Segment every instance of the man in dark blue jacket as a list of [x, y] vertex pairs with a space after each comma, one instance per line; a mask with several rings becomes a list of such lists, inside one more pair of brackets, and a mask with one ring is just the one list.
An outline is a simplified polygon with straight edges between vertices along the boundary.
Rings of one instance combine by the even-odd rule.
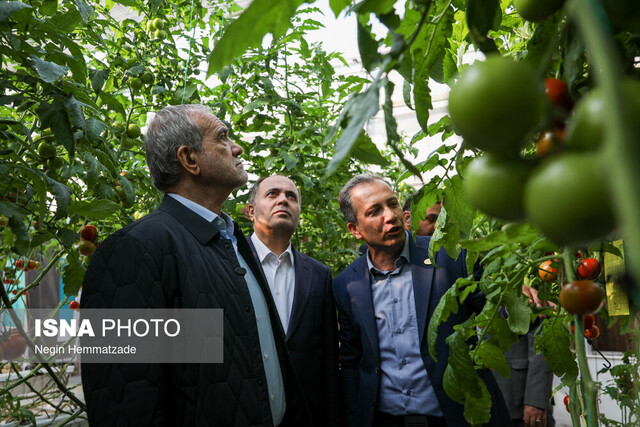
[[[466, 426], [462, 406], [447, 396], [442, 384], [449, 352], [445, 339], [453, 332], [453, 326], [467, 319], [472, 312], [481, 310], [485, 298], [479, 293], [466, 299], [456, 314], [438, 328], [436, 347], [438, 362], [434, 361], [428, 351], [426, 330], [434, 310], [442, 296], [458, 278], [467, 276], [464, 254], [454, 261], [442, 250], [436, 256], [437, 269], [427, 258], [428, 238], [419, 237], [415, 243], [404, 227], [401, 207], [390, 185], [379, 176], [366, 174], [353, 177], [340, 191], [340, 203], [350, 233], [366, 242], [369, 250], [333, 280], [334, 294], [339, 311], [341, 368], [347, 420], [349, 426]], [[480, 373], [492, 396], [491, 426], [511, 426], [508, 411], [491, 373]]]
[[166, 195], [158, 210], [113, 234], [102, 243], [92, 258], [84, 280], [81, 308], [206, 308], [223, 309], [223, 362], [200, 364], [82, 364], [82, 378], [90, 425], [127, 426], [248, 426], [307, 425], [311, 424], [286, 352], [284, 335], [274, 303], [263, 275], [244, 236], [236, 225], [220, 208], [233, 190], [245, 184], [248, 179], [240, 158], [242, 148], [230, 139], [228, 128], [203, 105], [178, 105], [159, 110], [149, 128], [145, 140], [147, 159], [154, 185]]

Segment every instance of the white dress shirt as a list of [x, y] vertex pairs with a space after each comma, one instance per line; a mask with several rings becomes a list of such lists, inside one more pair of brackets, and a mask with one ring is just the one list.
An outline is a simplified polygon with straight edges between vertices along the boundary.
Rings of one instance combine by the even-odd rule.
[[278, 258], [258, 237], [254, 232], [251, 238], [264, 272], [276, 306], [285, 334], [287, 333], [290, 316], [293, 303], [295, 283], [295, 275], [293, 254], [291, 243], [287, 248]]

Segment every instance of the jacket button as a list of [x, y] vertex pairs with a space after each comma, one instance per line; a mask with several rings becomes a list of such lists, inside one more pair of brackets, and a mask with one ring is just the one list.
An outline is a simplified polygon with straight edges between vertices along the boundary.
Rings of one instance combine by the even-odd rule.
[[234, 270], [236, 274], [244, 276], [247, 272], [247, 270], [245, 268], [241, 267], [236, 267]]
[[248, 313], [252, 312], [251, 311], [251, 307], [248, 305], [245, 306], [245, 311]]
[[258, 380], [257, 382], [259, 386], [263, 386], [264, 382], [262, 379], [258, 379]]
[[375, 374], [378, 375], [380, 375], [380, 368], [376, 368], [375, 370]]

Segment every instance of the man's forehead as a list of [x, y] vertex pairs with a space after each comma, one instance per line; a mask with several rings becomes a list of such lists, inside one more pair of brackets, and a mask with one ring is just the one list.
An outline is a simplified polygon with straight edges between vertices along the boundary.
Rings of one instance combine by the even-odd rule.
[[299, 190], [293, 181], [286, 177], [282, 176], [273, 176], [263, 180], [260, 185], [260, 190], [263, 192], [273, 189], [284, 190], [293, 190], [299, 193]]

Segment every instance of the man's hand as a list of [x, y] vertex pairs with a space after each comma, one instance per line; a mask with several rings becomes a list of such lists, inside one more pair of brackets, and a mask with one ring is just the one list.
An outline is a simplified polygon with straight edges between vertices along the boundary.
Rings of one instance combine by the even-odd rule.
[[524, 409], [523, 418], [525, 427], [546, 427], [547, 423], [547, 415], [546, 410], [540, 409], [534, 406], [524, 405]]
[[555, 309], [558, 305], [550, 301], [544, 300], [540, 300], [538, 297], [538, 290], [535, 289], [526, 285], [522, 285], [522, 290], [523, 294], [529, 298], [529, 302], [530, 304], [534, 303], [538, 308], [547, 307], [552, 307]]

